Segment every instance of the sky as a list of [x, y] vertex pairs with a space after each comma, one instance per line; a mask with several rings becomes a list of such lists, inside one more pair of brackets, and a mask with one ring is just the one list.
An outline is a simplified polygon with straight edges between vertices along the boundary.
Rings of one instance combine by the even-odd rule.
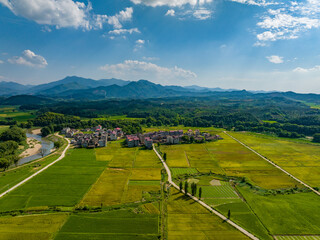
[[254, 90], [270, 90], [320, 93], [320, 0], [131, 0], [31, 0], [0, 0], [0, 81], [12, 81], [24, 84], [38, 84], [59, 80], [67, 76], [77, 76], [96, 79], [116, 78], [135, 81], [143, 79], [164, 85], [198, 86]]

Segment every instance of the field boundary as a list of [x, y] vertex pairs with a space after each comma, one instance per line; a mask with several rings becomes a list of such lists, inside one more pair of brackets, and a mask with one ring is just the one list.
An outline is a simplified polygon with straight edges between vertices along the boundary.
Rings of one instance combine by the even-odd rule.
[[68, 144], [66, 148], [65, 148], [61, 154], [61, 156], [53, 162], [49, 164], [45, 167], [41, 169], [32, 175], [22, 181], [9, 189], [1, 194], [0, 193], [0, 198], [2, 198], [4, 196], [17, 188], [22, 185], [36, 176], [50, 167], [64, 158], [67, 150], [68, 150], [70, 146], [70, 142], [69, 139], [65, 138], [67, 140]]
[[263, 156], [259, 153], [251, 148], [247, 145], [242, 142], [226, 132], [225, 130], [224, 133], [251, 151], [260, 157], [264, 160], [271, 164], [275, 167], [277, 168], [301, 184], [308, 188], [319, 196], [320, 196], [320, 192], [316, 190], [304, 182], [288, 172], [267, 158]]
[[[212, 208], [208, 205], [196, 197], [193, 196], [189, 193], [186, 194], [192, 199], [197, 202], [208, 210], [213, 213], [224, 221], [228, 223], [238, 230], [251, 239], [256, 240], [260, 240], [252, 234], [235, 223], [217, 211]], [[168, 175], [168, 182], [175, 188], [179, 191], [180, 191], [180, 188], [172, 181], [172, 177], [171, 172], [168, 166], [165, 162], [161, 156], [157, 151], [154, 145], [153, 144], [153, 149], [156, 154], [161, 161], [166, 170], [166, 171]], [[184, 193], [184, 190], [181, 190], [182, 193]]]

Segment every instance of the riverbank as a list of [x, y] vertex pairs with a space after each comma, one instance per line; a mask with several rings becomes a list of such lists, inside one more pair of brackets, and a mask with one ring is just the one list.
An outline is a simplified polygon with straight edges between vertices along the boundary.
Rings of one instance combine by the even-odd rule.
[[22, 158], [28, 157], [40, 153], [40, 149], [42, 148], [41, 142], [31, 137], [29, 137], [28, 139], [27, 137], [27, 142], [28, 148], [19, 155]]

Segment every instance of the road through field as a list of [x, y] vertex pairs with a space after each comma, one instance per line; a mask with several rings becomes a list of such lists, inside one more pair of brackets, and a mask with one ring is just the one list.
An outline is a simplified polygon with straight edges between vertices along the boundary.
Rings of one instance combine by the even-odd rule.
[[9, 189], [1, 194], [0, 193], [0, 198], [1, 198], [7, 194], [14, 190], [25, 183], [33, 178], [53, 165], [65, 157], [65, 154], [68, 149], [69, 149], [70, 145], [70, 141], [66, 138], [65, 139], [67, 140], [68, 144], [66, 148], [64, 150], [59, 158], [45, 167], [40, 170], [27, 178], [22, 181]]
[[[213, 209], [208, 205], [197, 198], [188, 193], [187, 194], [188, 196], [210, 211], [219, 217], [224, 221], [228, 223], [251, 239], [255, 240], [259, 240], [260, 239], [256, 237], [252, 234], [224, 216], [215, 210]], [[172, 177], [171, 172], [168, 166], [156, 149], [154, 145], [153, 144], [153, 149], [156, 154], [161, 161], [166, 170], [166, 171], [168, 175], [168, 180], [171, 185], [179, 191], [180, 191], [179, 187], [172, 181]], [[182, 190], [182, 193], [184, 193], [184, 190]]]
[[260, 157], [271, 164], [275, 167], [277, 168], [295, 180], [311, 190], [315, 193], [320, 196], [320, 192], [314, 189], [310, 186], [294, 176], [276, 164], [270, 160], [260, 154], [242, 142], [229, 134], [225, 131], [224, 132], [224, 133], [242, 145]]

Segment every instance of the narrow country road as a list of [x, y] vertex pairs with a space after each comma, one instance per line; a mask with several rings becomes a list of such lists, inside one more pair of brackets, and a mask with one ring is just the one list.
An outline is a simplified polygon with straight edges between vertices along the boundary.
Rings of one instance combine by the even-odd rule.
[[225, 130], [224, 133], [242, 145], [260, 157], [271, 164], [275, 167], [277, 168], [295, 180], [311, 190], [315, 193], [320, 196], [320, 192], [314, 189], [310, 186], [294, 176], [282, 168], [278, 165], [273, 162], [260, 154], [242, 142], [226, 132]]
[[[259, 240], [259, 238], [255, 237], [255, 236], [232, 221], [226, 218], [226, 217], [210, 207], [210, 206], [200, 200], [196, 197], [192, 196], [191, 194], [187, 193], [188, 196], [201, 205], [216, 215], [223, 220], [231, 225], [235, 228], [240, 231], [245, 235], [251, 239], [255, 240]], [[172, 177], [171, 172], [168, 166], [156, 149], [154, 145], [153, 144], [153, 149], [156, 154], [161, 161], [166, 170], [166, 171], [168, 175], [168, 180], [171, 185], [175, 188], [180, 191], [179, 187], [172, 181]], [[184, 193], [184, 190], [181, 191]]]
[[40, 170], [27, 178], [22, 181], [9, 189], [1, 194], [0, 193], [0, 198], [1, 198], [12, 191], [25, 183], [30, 180], [34, 177], [36, 176], [50, 167], [65, 157], [65, 154], [68, 149], [69, 149], [70, 145], [70, 141], [66, 138], [65, 139], [67, 140], [68, 144], [66, 148], [64, 150], [59, 158], [45, 167]]

